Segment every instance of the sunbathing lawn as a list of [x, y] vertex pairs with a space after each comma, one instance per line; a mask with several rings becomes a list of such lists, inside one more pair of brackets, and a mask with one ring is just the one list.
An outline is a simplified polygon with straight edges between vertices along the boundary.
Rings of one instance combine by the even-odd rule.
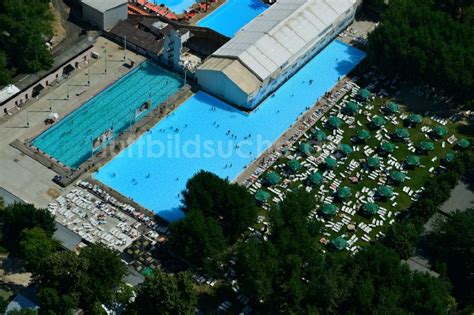
[[[444, 127], [448, 129], [448, 135], [438, 140], [430, 138], [427, 130], [441, 124], [434, 121], [442, 118], [427, 115], [423, 116], [422, 123], [408, 128], [404, 123], [404, 119], [410, 114], [403, 105], [397, 102], [401, 108], [400, 113], [385, 117], [381, 110], [392, 99], [374, 96], [371, 100], [361, 103], [358, 113], [353, 116], [355, 120], [351, 125], [347, 124], [349, 116], [342, 115], [341, 110], [349, 100], [354, 101], [356, 86], [354, 90], [345, 95], [342, 100], [308, 130], [285, 154], [277, 160], [269, 170], [279, 173], [283, 182], [269, 188], [264, 179], [266, 173], [259, 178], [258, 183], [250, 188], [253, 193], [259, 184], [272, 195], [269, 202], [262, 207], [266, 209], [272, 204], [279, 202], [276, 194], [270, 191], [276, 188], [284, 195], [285, 191], [302, 186], [315, 195], [315, 207], [310, 219], [324, 222], [323, 238], [330, 240], [340, 235], [349, 241], [348, 251], [351, 247], [354, 253], [361, 247], [368, 244], [368, 239], [373, 240], [382, 235], [387, 226], [395, 221], [396, 214], [407, 209], [414, 200], [428, 178], [434, 176], [440, 165], [440, 161], [448, 151], [456, 151], [454, 145], [448, 144], [447, 139], [454, 134], [459, 139], [464, 136], [459, 135], [457, 125], [446, 119]], [[319, 172], [326, 176], [324, 162], [316, 166], [307, 162], [307, 159], [317, 160], [319, 156], [325, 157], [329, 146], [337, 134], [342, 136], [340, 143], [350, 144], [354, 151], [346, 157], [339, 157], [337, 166], [333, 171], [336, 177], [330, 180], [326, 179], [322, 185], [312, 187], [308, 186], [305, 173]], [[411, 169], [401, 166], [399, 170], [407, 174], [407, 181], [397, 186], [388, 179], [384, 171], [392, 172], [396, 168], [388, 164], [389, 158], [377, 154], [377, 149], [382, 140], [388, 140], [396, 145], [395, 151], [391, 154], [392, 158], [402, 165], [407, 155], [419, 155], [421, 163], [420, 167]], [[374, 201], [387, 213], [381, 216], [381, 211], [371, 217], [360, 216], [359, 207], [369, 200], [368, 193], [361, 193], [364, 188], [374, 191], [384, 182], [393, 188], [394, 196], [388, 200], [383, 200], [374, 195]], [[333, 197], [334, 193], [329, 187], [336, 179], [341, 181], [339, 187], [348, 186], [352, 191], [352, 196], [343, 202], [334, 198], [333, 202], [340, 210], [331, 218], [323, 218], [318, 211], [324, 203], [321, 199]], [[382, 162], [379, 168], [373, 171], [364, 172], [363, 168], [367, 157], [364, 152], [365, 148], [370, 148], [375, 151], [368, 156], [378, 156]], [[338, 130], [331, 131], [325, 127], [325, 122], [330, 115], [338, 115], [344, 122]], [[386, 138], [395, 132], [395, 128], [407, 128], [411, 137], [405, 142]], [[362, 144], [351, 141], [359, 129], [369, 129], [371, 138]], [[376, 115], [383, 116], [387, 122], [384, 128], [377, 130], [370, 127], [369, 119]], [[435, 150], [424, 154], [414, 150], [422, 140], [433, 141]], [[311, 140], [311, 135], [316, 128], [323, 130], [329, 137], [329, 141], [318, 143]], [[294, 174], [289, 173], [286, 163], [293, 158], [299, 159], [303, 167]], [[298, 150], [301, 142], [311, 142], [314, 152], [308, 157]], [[347, 229], [348, 222], [356, 224], [357, 228], [354, 233]], [[348, 179], [359, 173], [359, 182], [355, 185]], [[361, 163], [353, 171], [349, 170], [350, 161]], [[401, 189], [408, 186], [413, 192], [411, 197]], [[331, 156], [336, 157], [337, 141], [332, 150]], [[371, 229], [364, 231], [360, 225], [363, 222]], [[342, 210], [343, 205], [349, 207], [352, 214]], [[375, 180], [368, 177], [370, 173], [376, 174]], [[266, 215], [267, 211], [263, 209], [261, 215]], [[340, 228], [332, 228], [339, 223]]]

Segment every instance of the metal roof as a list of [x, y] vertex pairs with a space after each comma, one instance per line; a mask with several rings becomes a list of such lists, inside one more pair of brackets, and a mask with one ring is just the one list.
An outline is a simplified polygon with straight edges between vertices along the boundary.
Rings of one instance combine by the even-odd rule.
[[76, 249], [81, 242], [82, 241], [82, 237], [77, 234], [71, 230], [70, 230], [61, 224], [57, 222], [55, 222], [56, 231], [54, 233], [54, 238], [60, 241], [62, 246], [66, 249], [71, 251]]
[[125, 5], [129, 2], [126, 0], [82, 0], [82, 3], [87, 5], [92, 8], [96, 9], [98, 11], [103, 13], [109, 10], [119, 6], [121, 5]]
[[262, 81], [287, 64], [293, 58], [306, 51], [307, 46], [311, 45], [323, 38], [337, 19], [356, 4], [356, 0], [280, 0], [242, 28], [232, 39], [215, 52], [213, 56], [218, 56], [238, 59]]
[[243, 91], [248, 94], [250, 94], [257, 90], [260, 86], [261, 82], [255, 75], [242, 65], [240, 61], [234, 59], [211, 57], [206, 61], [206, 65], [205, 70], [220, 71], [224, 74], [238, 86]]

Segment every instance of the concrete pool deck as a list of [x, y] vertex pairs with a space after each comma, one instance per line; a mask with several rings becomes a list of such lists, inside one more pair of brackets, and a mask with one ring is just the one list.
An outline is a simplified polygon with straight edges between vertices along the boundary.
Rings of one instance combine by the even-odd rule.
[[[45, 207], [53, 199], [51, 191], [63, 191], [50, 180], [56, 175], [56, 173], [13, 148], [9, 144], [17, 139], [23, 140], [32, 138], [48, 127], [43, 124], [50, 112], [49, 96], [47, 92], [43, 91], [38, 100], [32, 100], [19, 112], [14, 115], [3, 117], [0, 121], [0, 127], [2, 134], [0, 141], [0, 161], [3, 165], [0, 169], [0, 185], [17, 196], [40, 207]], [[122, 48], [107, 39], [99, 38], [95, 44], [95, 51], [103, 55], [103, 51], [107, 47], [108, 63], [108, 73], [104, 74], [105, 65], [104, 59], [94, 60], [90, 65], [91, 85], [87, 87], [87, 71], [84, 66], [73, 71], [69, 80], [70, 90], [70, 100], [66, 100], [67, 87], [65, 80], [58, 85], [53, 85], [51, 90], [53, 110], [63, 117], [78, 107], [100, 91], [130, 70], [122, 66], [124, 53]], [[143, 62], [146, 58], [127, 50], [127, 58], [133, 59], [136, 64]], [[26, 107], [28, 109], [30, 128], [26, 128]], [[81, 95], [77, 96], [75, 94], [84, 91]]]

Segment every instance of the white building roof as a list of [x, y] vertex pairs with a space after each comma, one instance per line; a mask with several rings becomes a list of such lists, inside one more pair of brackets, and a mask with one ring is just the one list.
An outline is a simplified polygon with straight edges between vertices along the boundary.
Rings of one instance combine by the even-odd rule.
[[20, 91], [21, 90], [14, 85], [11, 84], [7, 86], [0, 90], [0, 103], [2, 103], [11, 97], [19, 93]]
[[313, 44], [323, 37], [337, 19], [356, 4], [356, 0], [280, 0], [273, 5], [236, 33], [235, 37], [220, 48], [212, 55], [238, 59], [262, 81], [271, 75], [280, 68], [283, 67], [308, 46]]
[[88, 5], [88, 6], [93, 8], [100, 12], [104, 13], [109, 10], [119, 6], [122, 5], [126, 5], [128, 2], [128, 0], [82, 0], [82, 3]]

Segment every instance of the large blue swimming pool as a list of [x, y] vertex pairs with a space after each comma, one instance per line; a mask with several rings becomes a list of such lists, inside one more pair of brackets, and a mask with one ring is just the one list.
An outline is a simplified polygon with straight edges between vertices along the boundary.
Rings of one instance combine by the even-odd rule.
[[128, 74], [70, 114], [36, 138], [33, 142], [34, 146], [68, 166], [76, 168], [92, 155], [92, 141], [108, 129], [113, 127], [114, 137], [129, 127], [131, 123], [143, 117], [143, 113], [135, 118], [136, 111], [144, 102], [151, 100], [152, 108], [157, 106], [178, 90], [183, 84], [179, 77], [149, 61], [139, 66]]
[[234, 179], [241, 173], [246, 166], [274, 142], [301, 114], [327, 91], [333, 87], [340, 77], [345, 75], [355, 67], [365, 56], [364, 52], [335, 40], [275, 92], [274, 96], [267, 99], [251, 114], [246, 114], [203, 92], [199, 92], [180, 106], [168, 117], [159, 123], [97, 172], [95, 178], [155, 212], [167, 220], [174, 220], [183, 216], [179, 209], [180, 203], [180, 194], [185, 187], [186, 181], [201, 169], [212, 172], [223, 178]]
[[233, 37], [235, 33], [261, 13], [267, 9], [268, 5], [264, 4], [261, 0], [228, 0], [224, 4], [215, 11], [197, 23], [198, 26], [210, 28], [228, 37]]

